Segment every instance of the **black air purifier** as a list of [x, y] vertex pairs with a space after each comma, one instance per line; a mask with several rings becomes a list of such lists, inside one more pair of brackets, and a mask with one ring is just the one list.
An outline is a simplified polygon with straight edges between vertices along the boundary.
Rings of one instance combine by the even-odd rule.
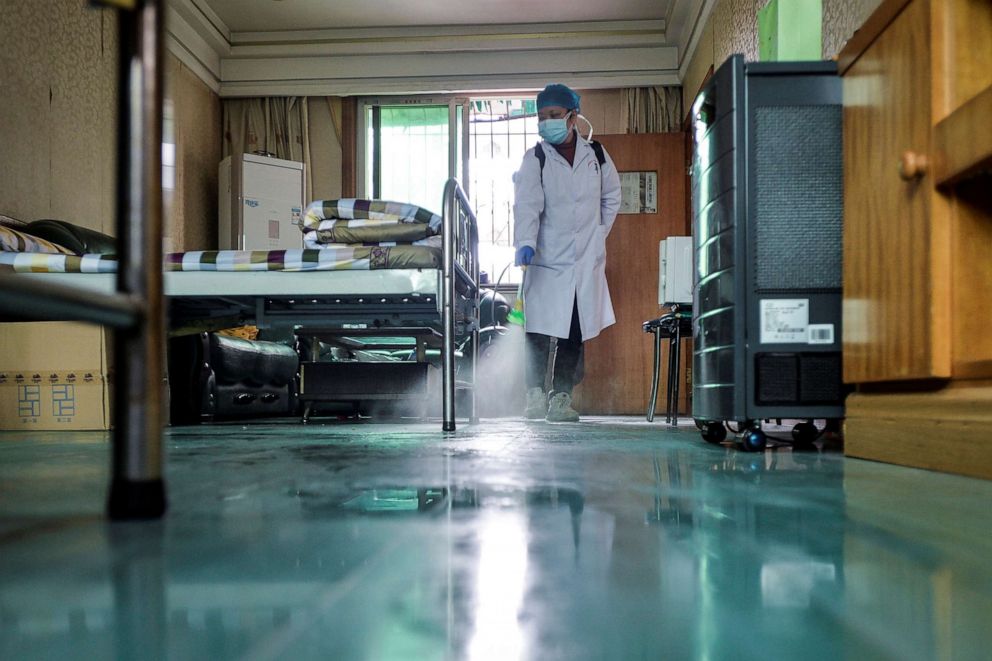
[[694, 364], [693, 415], [706, 440], [717, 442], [726, 437], [725, 422], [741, 425], [744, 448], [754, 450], [765, 447], [762, 419], [806, 419], [792, 431], [795, 442], [810, 443], [818, 435], [813, 419], [842, 419], [844, 392], [841, 375], [842, 220], [842, 85], [833, 62], [746, 63], [740, 55], [730, 58], [710, 79], [693, 104], [695, 146], [693, 159], [692, 198], [695, 269], [694, 284]]

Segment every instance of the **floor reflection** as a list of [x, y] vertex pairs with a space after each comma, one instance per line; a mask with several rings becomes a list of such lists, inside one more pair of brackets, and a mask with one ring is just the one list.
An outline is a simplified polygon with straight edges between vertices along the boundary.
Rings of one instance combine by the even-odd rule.
[[[209, 435], [175, 444], [172, 457], [174, 511], [164, 522], [111, 526], [98, 519], [103, 474], [94, 469], [72, 478], [23, 445], [0, 458], [0, 578], [0, 658], [253, 658], [415, 659], [788, 658], [983, 658], [992, 640], [987, 621], [992, 609], [992, 507], [992, 484], [844, 459], [832, 452], [796, 453], [780, 447], [758, 455], [702, 444], [694, 434], [612, 423], [531, 427], [510, 423], [447, 441], [424, 433], [367, 431], [323, 440], [274, 435], [248, 446], [228, 429], [210, 445]], [[70, 461], [100, 467], [105, 449], [95, 443], [90, 454], [76, 446]], [[52, 494], [40, 513], [32, 489]]]

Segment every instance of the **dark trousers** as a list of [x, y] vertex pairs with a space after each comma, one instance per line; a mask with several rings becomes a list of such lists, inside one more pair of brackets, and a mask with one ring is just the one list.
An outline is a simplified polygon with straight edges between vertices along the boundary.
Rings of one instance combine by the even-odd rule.
[[[573, 309], [568, 339], [558, 338], [552, 371], [552, 392], [563, 392], [571, 395], [574, 386], [581, 381], [580, 364], [582, 356], [582, 338], [578, 314], [577, 305], [573, 303]], [[551, 336], [537, 333], [526, 333], [526, 383], [528, 389], [536, 387], [544, 389], [550, 349]]]

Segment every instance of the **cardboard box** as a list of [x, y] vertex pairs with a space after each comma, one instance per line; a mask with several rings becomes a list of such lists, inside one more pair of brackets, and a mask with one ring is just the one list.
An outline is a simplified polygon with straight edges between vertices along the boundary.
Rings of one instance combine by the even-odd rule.
[[0, 323], [0, 430], [107, 430], [111, 425], [110, 352], [108, 333], [100, 326], [71, 322]]

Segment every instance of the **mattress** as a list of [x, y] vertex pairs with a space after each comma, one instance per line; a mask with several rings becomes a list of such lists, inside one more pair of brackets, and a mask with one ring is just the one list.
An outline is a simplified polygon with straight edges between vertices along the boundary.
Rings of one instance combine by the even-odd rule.
[[[325, 248], [267, 251], [197, 251], [167, 254], [164, 259], [164, 270], [170, 271], [335, 271], [426, 268], [436, 269], [441, 267], [442, 250], [432, 245], [393, 245], [389, 246], [342, 246]], [[37, 253], [0, 252], [0, 268], [21, 273], [35, 272], [56, 273], [112, 273], [116, 271], [116, 259], [111, 255], [61, 255]]]
[[[441, 272], [436, 269], [393, 269], [395, 270], [310, 272], [294, 271], [250, 271], [244, 272], [222, 271], [174, 271], [164, 273], [164, 293], [170, 297], [263, 296], [342, 296], [365, 295], [399, 296], [409, 294], [437, 296]], [[27, 272], [18, 276], [108, 294], [116, 292], [116, 273], [91, 273]]]

